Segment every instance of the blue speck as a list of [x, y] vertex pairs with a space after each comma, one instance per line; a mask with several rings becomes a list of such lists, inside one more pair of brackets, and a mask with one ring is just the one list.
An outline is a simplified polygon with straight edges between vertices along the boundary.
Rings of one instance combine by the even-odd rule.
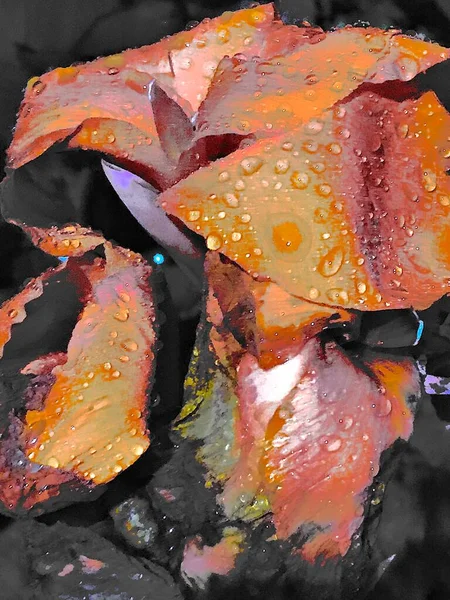
[[58, 257], [60, 261], [60, 262], [64, 263], [68, 261], [68, 257], [66, 256], [62, 256], [64, 257]]
[[165, 259], [164, 255], [160, 253], [156, 253], [153, 257], [153, 261], [156, 265], [160, 265], [164, 263], [165, 261]]
[[416, 337], [416, 339], [413, 345], [415, 345], [414, 346], [418, 344], [422, 336], [424, 328], [424, 322], [421, 320], [419, 320], [417, 332]]

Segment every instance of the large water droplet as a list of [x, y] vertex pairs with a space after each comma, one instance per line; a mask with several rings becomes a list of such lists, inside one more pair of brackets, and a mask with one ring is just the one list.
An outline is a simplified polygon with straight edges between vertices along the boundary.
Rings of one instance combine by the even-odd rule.
[[260, 170], [264, 162], [262, 159], [256, 156], [248, 157], [242, 160], [240, 164], [241, 169], [243, 174], [247, 176], [253, 175], [255, 173]]
[[329, 251], [321, 260], [318, 266], [318, 272], [325, 277], [330, 277], [336, 274], [340, 269], [343, 263], [344, 257], [344, 253], [341, 247], [336, 246]]
[[433, 171], [427, 170], [428, 171], [424, 171], [422, 180], [424, 189], [429, 192], [433, 192], [436, 189], [437, 185], [437, 179], [436, 175]]
[[299, 189], [306, 189], [309, 183], [310, 179], [308, 174], [303, 172], [296, 171], [292, 174], [291, 178], [291, 182], [294, 188]]
[[222, 241], [217, 235], [211, 234], [207, 236], [206, 243], [208, 249], [211, 250], [218, 250], [222, 245]]

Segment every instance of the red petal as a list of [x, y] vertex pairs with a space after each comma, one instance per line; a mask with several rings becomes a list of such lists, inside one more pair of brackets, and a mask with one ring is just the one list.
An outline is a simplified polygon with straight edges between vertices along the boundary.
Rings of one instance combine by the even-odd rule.
[[308, 342], [299, 356], [270, 371], [261, 371], [250, 354], [241, 361], [238, 384], [240, 433], [240, 459], [224, 489], [223, 502], [227, 514], [233, 515], [240, 498], [252, 497], [257, 491], [267, 494], [271, 504], [278, 537], [287, 538], [304, 525], [315, 525], [322, 533], [313, 536], [301, 550], [306, 559], [313, 560], [321, 553], [330, 556], [346, 553], [352, 536], [362, 521], [364, 493], [377, 471], [381, 453], [399, 437], [406, 439], [411, 435], [413, 416], [405, 398], [420, 394], [420, 380], [412, 361], [366, 358], [365, 365], [374, 375], [368, 375], [353, 364], [337, 345], [328, 344], [323, 353], [318, 340], [314, 339]]
[[447, 138], [450, 122], [449, 115], [431, 92], [418, 99], [400, 103], [366, 92], [292, 132], [257, 142], [194, 173], [159, 197], [161, 206], [185, 222], [192, 230], [203, 235], [210, 249], [221, 251], [255, 277], [270, 278], [290, 294], [325, 304], [369, 310], [385, 308], [427, 307], [447, 291], [450, 278], [450, 256], [446, 221], [450, 203], [450, 192], [445, 166], [450, 150]]
[[267, 136], [296, 127], [321, 113], [343, 99], [365, 82], [380, 83], [390, 80], [408, 81], [420, 72], [450, 57], [450, 51], [437, 45], [421, 40], [398, 35], [395, 30], [366, 29], [346, 27], [311, 39], [309, 44], [303, 45], [291, 54], [284, 53], [284, 57], [257, 59], [240, 56], [224, 59], [219, 66], [207, 96], [200, 108], [197, 123], [200, 130], [200, 136], [224, 133], [248, 134], [254, 132]]

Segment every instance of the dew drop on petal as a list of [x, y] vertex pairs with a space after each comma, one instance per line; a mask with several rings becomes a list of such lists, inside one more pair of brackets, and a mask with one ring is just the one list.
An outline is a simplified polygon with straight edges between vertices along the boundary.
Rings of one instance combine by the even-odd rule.
[[291, 182], [294, 188], [303, 190], [307, 188], [309, 183], [310, 179], [308, 174], [303, 172], [296, 171], [292, 174], [291, 178]]
[[426, 170], [428, 171], [424, 171], [423, 176], [423, 186], [425, 190], [429, 192], [433, 192], [436, 189], [437, 185], [437, 181], [436, 174], [432, 171]]
[[222, 241], [217, 235], [211, 234], [207, 236], [206, 243], [208, 249], [211, 250], [218, 250], [222, 245]]
[[243, 174], [247, 176], [253, 175], [255, 173], [260, 170], [264, 162], [261, 158], [256, 156], [252, 157], [248, 157], [242, 160], [240, 164], [241, 169]]

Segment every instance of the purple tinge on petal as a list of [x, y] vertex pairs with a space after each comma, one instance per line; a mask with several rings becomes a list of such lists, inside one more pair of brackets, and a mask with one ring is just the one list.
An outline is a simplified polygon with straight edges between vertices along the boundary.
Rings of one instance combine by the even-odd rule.
[[159, 192], [155, 188], [127, 170], [102, 160], [102, 166], [106, 176], [119, 197], [131, 213], [145, 230], [164, 248], [165, 248], [179, 266], [190, 278], [196, 284], [201, 286], [203, 274], [203, 253], [196, 245], [167, 215], [155, 202]]
[[446, 395], [450, 395], [450, 377], [443, 377], [426, 374], [424, 382], [425, 392], [428, 394]]

